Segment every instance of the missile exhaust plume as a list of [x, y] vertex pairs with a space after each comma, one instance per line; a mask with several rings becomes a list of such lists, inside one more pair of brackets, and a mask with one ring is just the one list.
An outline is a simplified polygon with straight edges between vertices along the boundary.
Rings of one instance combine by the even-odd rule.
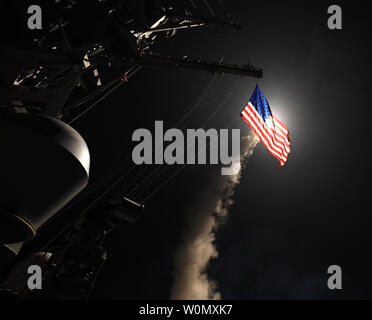
[[251, 156], [259, 140], [252, 131], [249, 135], [242, 138], [240, 162], [237, 162], [237, 174], [233, 176], [220, 176], [219, 189], [213, 191], [212, 199], [210, 207], [199, 207], [188, 215], [189, 219], [184, 230], [182, 242], [176, 252], [174, 262], [175, 266], [174, 277], [171, 293], [171, 299], [180, 300], [216, 300], [221, 299], [221, 294], [218, 292], [217, 283], [208, 277], [207, 269], [210, 262], [218, 257], [218, 253], [215, 243], [215, 235], [219, 227], [227, 217], [230, 208], [233, 203], [233, 197], [235, 188], [239, 183], [241, 179], [242, 169], [246, 160]]

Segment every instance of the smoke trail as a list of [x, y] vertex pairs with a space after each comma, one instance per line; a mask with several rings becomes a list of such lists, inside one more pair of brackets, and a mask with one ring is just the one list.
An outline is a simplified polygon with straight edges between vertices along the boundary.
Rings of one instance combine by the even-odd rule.
[[208, 204], [204, 201], [204, 207], [191, 213], [183, 235], [183, 241], [176, 252], [175, 259], [175, 268], [174, 277], [171, 295], [171, 299], [189, 300], [202, 299], [210, 299], [214, 300], [221, 299], [221, 295], [217, 290], [217, 286], [216, 282], [208, 278], [207, 272], [207, 268], [211, 260], [218, 258], [218, 253], [214, 243], [216, 231], [226, 217], [230, 208], [233, 203], [232, 197], [233, 197], [236, 185], [240, 183], [242, 168], [244, 168], [245, 160], [251, 156], [255, 147], [259, 140], [252, 131], [248, 136], [242, 138], [241, 151], [241, 161], [237, 163], [239, 172], [233, 176], [221, 176], [218, 189], [214, 191], [214, 201], [211, 201], [212, 206], [208, 208]]

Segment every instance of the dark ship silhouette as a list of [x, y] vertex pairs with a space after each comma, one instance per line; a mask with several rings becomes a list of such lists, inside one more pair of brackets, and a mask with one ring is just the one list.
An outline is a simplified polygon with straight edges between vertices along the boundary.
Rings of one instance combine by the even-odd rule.
[[[38, 299], [49, 298], [88, 298], [107, 256], [103, 246], [106, 235], [122, 223], [134, 223], [144, 210], [144, 205], [122, 196], [120, 192], [110, 192], [116, 181], [122, 178], [122, 166], [118, 166], [98, 181], [89, 185], [90, 156], [88, 146], [80, 135], [71, 125], [78, 119], [122, 85], [143, 68], [151, 66], [204, 70], [213, 73], [229, 73], [244, 77], [262, 78], [262, 71], [249, 65], [240, 66], [185, 56], [181, 58], [161, 55], [151, 50], [160, 37], [168, 39], [176, 35], [176, 31], [200, 28], [216, 29], [235, 32], [241, 30], [221, 1], [216, 2], [224, 14], [224, 19], [219, 19], [207, 1], [200, 2], [210, 13], [208, 17], [200, 14], [196, 1], [120, 0], [95, 1], [61, 0], [52, 1], [2, 1], [1, 6], [12, 12], [3, 23], [2, 48], [0, 52], [0, 148], [0, 281], [1, 295], [6, 298]], [[27, 6], [38, 3], [43, 10], [43, 30], [27, 30]], [[27, 268], [31, 265], [41, 266], [43, 273], [43, 290], [30, 290], [27, 286]], [[99, 76], [102, 68], [115, 68], [122, 71], [117, 76], [104, 84]], [[88, 203], [82, 202], [89, 195], [95, 195], [95, 200]], [[74, 206], [78, 206], [77, 214], [67, 214]], [[8, 22], [15, 26], [11, 32], [7, 31]], [[64, 224], [59, 223], [62, 216]]]

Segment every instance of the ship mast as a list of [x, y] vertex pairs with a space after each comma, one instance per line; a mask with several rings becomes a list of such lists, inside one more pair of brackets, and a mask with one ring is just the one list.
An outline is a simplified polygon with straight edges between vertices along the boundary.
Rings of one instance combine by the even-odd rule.
[[[5, 44], [0, 53], [0, 71], [7, 68], [9, 72], [1, 73], [0, 100], [0, 113], [22, 113], [41, 114], [58, 119], [70, 124], [90, 110], [135, 75], [139, 71], [151, 66], [197, 70], [221, 74], [232, 74], [240, 77], [261, 78], [263, 71], [250, 65], [240, 65], [189, 57], [186, 53], [181, 57], [154, 52], [154, 46], [164, 35], [166, 39], [174, 37], [178, 32], [203, 28], [207, 28], [234, 32], [242, 29], [227, 13], [227, 20], [218, 18], [216, 13], [205, 0], [203, 2], [211, 13], [212, 17], [207, 17], [198, 12], [195, 2], [191, 0], [192, 8], [180, 8], [176, 1], [156, 0], [151, 1], [137, 0], [128, 1], [110, 0], [73, 1], [62, 0], [54, 3], [62, 10], [55, 15], [59, 17], [43, 35], [35, 38], [29, 35], [34, 41], [32, 46], [18, 48], [10, 43]], [[31, 243], [8, 247], [14, 253], [11, 257], [12, 263], [35, 252], [48, 250], [54, 253], [48, 260], [47, 280], [52, 285], [55, 280], [71, 284], [62, 295], [68, 297], [88, 297], [107, 256], [101, 246], [108, 233], [119, 225], [133, 222], [141, 215], [144, 208], [143, 204], [122, 196], [121, 183], [132, 170], [122, 173], [127, 169], [125, 163], [119, 163], [109, 173], [80, 193], [53, 217], [47, 223]], [[79, 29], [79, 20], [92, 13], [83, 6], [87, 6], [98, 16], [107, 20], [101, 25], [110, 27], [103, 31], [93, 40]], [[99, 72], [101, 68], [113, 68], [121, 70], [120, 74], [106, 83], [102, 83]], [[9, 279], [16, 279], [19, 274], [15, 268], [15, 276], [10, 275]], [[0, 277], [8, 268], [7, 264], [5, 270], [0, 269]], [[86, 21], [96, 24], [95, 20], [90, 18]], [[34, 255], [35, 260], [46, 256]], [[134, 10], [125, 6], [130, 2]], [[10, 288], [14, 287], [14, 283], [6, 283]], [[84, 30], [89, 32], [90, 26], [85, 26]], [[74, 14], [64, 14], [74, 10]], [[152, 3], [148, 9], [145, 4]]]

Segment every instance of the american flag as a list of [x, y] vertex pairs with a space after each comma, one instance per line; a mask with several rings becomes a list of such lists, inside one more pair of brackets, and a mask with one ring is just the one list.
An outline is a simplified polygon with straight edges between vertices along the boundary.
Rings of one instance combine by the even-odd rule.
[[291, 149], [288, 129], [277, 117], [272, 114], [267, 100], [258, 86], [256, 86], [255, 90], [247, 105], [241, 113], [241, 117], [246, 121], [270, 153], [279, 160], [281, 166], [283, 166], [287, 160], [289, 153]]

